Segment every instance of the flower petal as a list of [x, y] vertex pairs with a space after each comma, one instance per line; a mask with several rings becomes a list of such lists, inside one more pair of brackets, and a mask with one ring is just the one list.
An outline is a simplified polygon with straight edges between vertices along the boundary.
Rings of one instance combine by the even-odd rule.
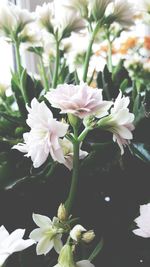
[[30, 238], [31, 239], [37, 242], [41, 240], [40, 239], [43, 237], [43, 233], [40, 228], [36, 228], [38, 229], [35, 229], [31, 232], [29, 236]]
[[76, 267], [94, 267], [94, 266], [90, 261], [86, 260], [81, 260], [83, 261], [80, 261], [76, 263]]
[[32, 218], [33, 216], [33, 222], [34, 220], [35, 224], [41, 228], [46, 228], [52, 225], [52, 222], [50, 218], [46, 216], [38, 214], [34, 214], [34, 212]]
[[50, 238], [46, 236], [47, 237], [43, 237], [39, 242], [37, 245], [36, 249], [37, 255], [43, 255], [43, 254], [45, 255], [52, 249], [54, 244], [52, 239], [51, 241]]
[[54, 247], [55, 251], [59, 254], [63, 246], [63, 244], [61, 240], [62, 235], [60, 235], [62, 234], [58, 235], [54, 238], [53, 242], [54, 240]]

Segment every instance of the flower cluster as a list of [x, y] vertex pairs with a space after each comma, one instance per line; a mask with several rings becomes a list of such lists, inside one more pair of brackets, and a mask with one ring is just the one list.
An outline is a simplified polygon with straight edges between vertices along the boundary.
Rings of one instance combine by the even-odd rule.
[[[113, 133], [113, 140], [117, 142], [121, 148], [121, 152], [123, 155], [123, 145], [127, 145], [132, 137], [131, 131], [134, 129], [133, 122], [135, 116], [128, 111], [129, 97], [122, 97], [121, 91], [115, 102], [113, 108], [112, 107], [109, 115], [108, 111], [114, 102], [102, 100], [102, 90], [98, 89], [93, 89], [83, 83], [77, 86], [73, 85], [59, 85], [54, 91], [54, 89], [47, 93], [46, 97], [52, 105], [52, 106], [61, 110], [61, 113], [66, 113], [70, 119], [70, 114], [71, 114], [75, 117], [82, 119], [92, 116], [96, 118], [103, 118], [98, 122], [98, 126], [107, 130]], [[60, 139], [66, 135], [69, 125], [63, 122], [60, 122], [53, 118], [52, 112], [49, 109], [44, 102], [39, 103], [36, 99], [33, 99], [31, 103], [31, 108], [27, 107], [29, 113], [27, 123], [31, 130], [30, 132], [23, 135], [25, 143], [16, 145], [12, 147], [26, 154], [26, 157], [31, 157], [34, 167], [37, 168], [41, 166], [47, 159], [50, 154], [53, 160], [65, 165], [70, 169], [72, 169], [73, 155], [73, 145], [66, 138]], [[82, 159], [88, 154], [80, 149], [80, 153], [79, 157]]]

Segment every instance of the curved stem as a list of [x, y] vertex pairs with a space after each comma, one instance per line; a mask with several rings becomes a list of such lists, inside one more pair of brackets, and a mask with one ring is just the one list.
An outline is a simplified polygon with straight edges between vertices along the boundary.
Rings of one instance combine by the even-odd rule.
[[78, 138], [79, 142], [82, 142], [84, 140], [88, 133], [91, 129], [90, 126], [89, 128], [85, 128], [81, 134], [80, 134]]
[[42, 75], [43, 76], [44, 88], [46, 92], [49, 91], [49, 85], [46, 72], [43, 61], [42, 56], [40, 56], [41, 65]]
[[56, 40], [56, 54], [55, 67], [53, 79], [52, 86], [52, 88], [56, 88], [57, 86], [58, 78], [59, 66], [60, 58], [60, 54], [59, 47], [60, 41]]
[[74, 200], [76, 195], [78, 182], [79, 174], [79, 154], [80, 142], [78, 140], [78, 130], [74, 128], [74, 132], [75, 140], [73, 144], [73, 150], [74, 154], [73, 161], [73, 170], [71, 186], [70, 190], [69, 195], [65, 204], [65, 206], [67, 210], [68, 214], [70, 214], [73, 204]]

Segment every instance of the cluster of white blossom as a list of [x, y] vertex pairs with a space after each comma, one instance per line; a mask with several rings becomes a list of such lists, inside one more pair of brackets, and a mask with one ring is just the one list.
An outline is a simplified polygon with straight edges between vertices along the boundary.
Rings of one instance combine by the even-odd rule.
[[[103, 100], [101, 89], [92, 89], [86, 84], [82, 83], [79, 85], [68, 85], [66, 84], [60, 85], [55, 89], [51, 89], [46, 95], [46, 97], [53, 107], [61, 110], [60, 113], [71, 114], [82, 120], [91, 116], [100, 119], [98, 123], [99, 127], [103, 128], [113, 133], [113, 140], [119, 144], [122, 154], [124, 153], [123, 146], [128, 144], [132, 137], [132, 131], [134, 128], [133, 123], [134, 119], [134, 115], [130, 113], [128, 107], [130, 98], [122, 96], [121, 91], [115, 102]], [[31, 157], [35, 168], [40, 167], [47, 159], [50, 154], [53, 160], [65, 165], [70, 169], [72, 169], [73, 153], [73, 148], [69, 141], [64, 137], [67, 133], [69, 125], [68, 124], [57, 120], [53, 118], [53, 114], [43, 101], [40, 103], [34, 98], [31, 103], [31, 108], [27, 107], [29, 112], [28, 116], [27, 123], [31, 129], [29, 133], [24, 133], [24, 143], [16, 145], [12, 148], [18, 149], [20, 152], [26, 153], [25, 157]], [[82, 159], [87, 156], [87, 152], [80, 150], [80, 158]], [[112, 107], [109, 115], [109, 110], [112, 105]]]

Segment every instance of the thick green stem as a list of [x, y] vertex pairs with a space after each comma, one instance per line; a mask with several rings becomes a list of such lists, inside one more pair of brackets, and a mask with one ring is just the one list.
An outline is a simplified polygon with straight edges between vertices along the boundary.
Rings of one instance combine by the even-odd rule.
[[[73, 204], [74, 200], [76, 195], [78, 182], [79, 174], [79, 150], [80, 144], [78, 140], [76, 138], [76, 141], [74, 141], [73, 146], [74, 157], [73, 160], [73, 170], [71, 186], [68, 198], [65, 204], [65, 206], [67, 210], [68, 214], [70, 214]], [[78, 133], [76, 131], [75, 136], [77, 138], [76, 134]]]
[[41, 64], [42, 76], [44, 84], [44, 88], [46, 92], [49, 91], [49, 83], [47, 77], [46, 71], [43, 61], [42, 56], [40, 57], [41, 61]]
[[59, 67], [60, 57], [60, 53], [59, 49], [60, 41], [56, 40], [56, 54], [55, 65], [54, 76], [53, 77], [52, 88], [56, 88], [57, 86], [58, 79]]
[[83, 77], [83, 81], [86, 82], [87, 80], [88, 71], [89, 67], [90, 58], [92, 53], [92, 48], [95, 38], [96, 35], [99, 28], [100, 28], [100, 24], [98, 22], [93, 32], [92, 33], [88, 48], [86, 55], [84, 66]]

